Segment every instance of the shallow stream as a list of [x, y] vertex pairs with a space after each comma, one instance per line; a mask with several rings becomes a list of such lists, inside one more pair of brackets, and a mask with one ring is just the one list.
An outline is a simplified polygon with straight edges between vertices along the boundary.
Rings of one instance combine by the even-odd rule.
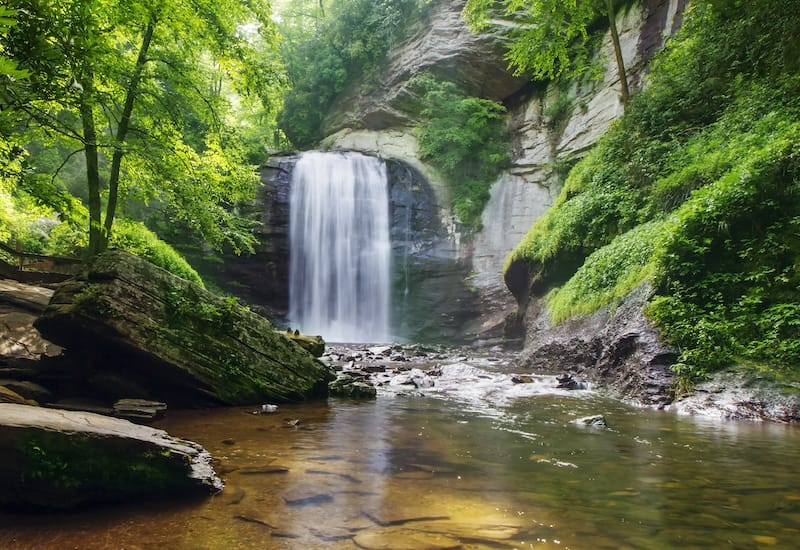
[[[216, 497], [187, 503], [148, 503], [68, 514], [37, 516], [0, 515], [0, 548], [231, 549], [235, 548], [506, 549], [794, 548], [800, 538], [800, 428], [775, 424], [705, 420], [628, 406], [590, 391], [556, 390], [553, 377], [535, 377], [530, 384], [513, 384], [504, 361], [470, 358], [447, 361], [433, 387], [407, 392], [387, 386], [373, 402], [336, 401], [281, 406], [274, 414], [253, 414], [252, 407], [204, 411], [173, 411], [157, 426], [202, 444], [218, 459], [217, 469], [226, 481], [226, 489]], [[584, 427], [573, 421], [596, 413], [604, 416], [609, 428]]]

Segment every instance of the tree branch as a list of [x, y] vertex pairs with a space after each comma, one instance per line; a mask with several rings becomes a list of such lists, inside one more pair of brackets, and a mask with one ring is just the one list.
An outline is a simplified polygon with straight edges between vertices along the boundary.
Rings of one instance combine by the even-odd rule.
[[85, 147], [72, 152], [68, 155], [57, 168], [54, 172], [51, 178], [51, 185], [55, 185], [55, 181], [57, 176], [67, 163], [73, 156], [77, 154], [85, 151]]
[[117, 130], [109, 179], [109, 193], [106, 210], [106, 215], [104, 224], [106, 240], [110, 235], [116, 211], [118, 199], [119, 180], [122, 160], [124, 153], [123, 145], [126, 139], [132, 113], [148, 54], [156, 23], [156, 17], [152, 16], [144, 32], [136, 63], [128, 87], [124, 105]]

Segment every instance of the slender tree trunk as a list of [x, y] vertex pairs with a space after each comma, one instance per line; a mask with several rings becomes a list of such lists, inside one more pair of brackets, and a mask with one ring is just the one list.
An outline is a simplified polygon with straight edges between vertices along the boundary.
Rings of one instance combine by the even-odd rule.
[[84, 153], [86, 162], [90, 224], [89, 229], [89, 256], [93, 256], [102, 251], [105, 247], [101, 217], [100, 179], [99, 168], [97, 138], [92, 101], [94, 93], [93, 84], [93, 73], [88, 71], [81, 85], [80, 111], [83, 133]]
[[116, 135], [109, 179], [109, 193], [105, 217], [103, 237], [104, 241], [103, 248], [105, 248], [110, 237], [117, 207], [121, 164], [124, 153], [124, 144], [128, 131], [136, 97], [147, 60], [147, 56], [152, 38], [156, 21], [153, 17], [149, 22], [145, 30], [135, 66], [128, 87], [122, 113]]
[[626, 71], [622, 54], [618, 31], [616, 26], [615, 13], [613, 4], [613, 0], [606, 0], [606, 4], [610, 27], [612, 41], [614, 49], [616, 61], [621, 88], [621, 95], [623, 107], [626, 107], [629, 99], [629, 91]]

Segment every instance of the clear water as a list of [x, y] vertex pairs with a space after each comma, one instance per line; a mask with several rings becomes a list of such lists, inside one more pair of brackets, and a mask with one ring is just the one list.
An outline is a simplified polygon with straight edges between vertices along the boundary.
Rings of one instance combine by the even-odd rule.
[[[541, 549], [796, 548], [800, 537], [800, 428], [788, 425], [706, 421], [662, 412], [633, 408], [590, 392], [545, 392], [549, 380], [540, 377], [531, 385], [511, 385], [504, 364], [468, 360], [457, 362], [464, 375], [461, 391], [446, 375], [439, 387], [423, 396], [401, 395], [393, 389], [368, 402], [331, 401], [283, 406], [273, 415], [252, 415], [250, 408], [173, 412], [158, 426], [204, 444], [216, 458], [227, 485], [220, 495], [200, 501], [167, 504], [155, 502], [62, 515], [42, 516], [0, 515], [0, 548], [250, 549], [366, 548], [373, 549]], [[591, 429], [574, 424], [576, 418], [603, 413], [610, 429]]]
[[356, 153], [307, 152], [302, 155], [292, 173], [290, 220], [290, 324], [305, 333], [322, 335], [326, 341], [349, 342], [380, 342], [389, 340], [390, 276], [389, 200], [386, 167], [382, 160]]

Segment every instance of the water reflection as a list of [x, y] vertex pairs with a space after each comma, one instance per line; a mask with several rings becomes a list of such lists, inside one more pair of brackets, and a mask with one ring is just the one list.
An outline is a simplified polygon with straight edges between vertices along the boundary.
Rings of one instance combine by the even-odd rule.
[[[374, 402], [355, 403], [339, 401], [282, 407], [275, 415], [252, 415], [248, 409], [174, 412], [160, 427], [203, 443], [217, 458], [228, 487], [220, 496], [196, 503], [143, 505], [52, 517], [0, 516], [0, 548], [392, 548], [591, 548], [791, 548], [800, 532], [800, 431], [794, 426], [706, 421], [633, 408], [586, 393], [578, 395], [529, 395], [482, 408], [444, 395], [436, 398], [383, 396]], [[574, 424], [575, 418], [603, 413], [610, 429], [593, 429]]]

